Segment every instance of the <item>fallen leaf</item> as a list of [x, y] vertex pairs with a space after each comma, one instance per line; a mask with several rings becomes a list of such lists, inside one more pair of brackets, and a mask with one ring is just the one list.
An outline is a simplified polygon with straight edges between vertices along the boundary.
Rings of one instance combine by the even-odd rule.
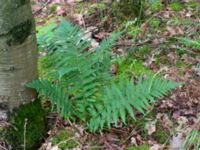
[[50, 150], [60, 150], [60, 149], [57, 145], [55, 147], [54, 145], [51, 149], [50, 147]]
[[173, 136], [170, 142], [170, 148], [174, 150], [177, 150], [182, 149], [183, 142], [183, 138], [182, 133], [178, 133], [178, 134]]
[[176, 30], [173, 28], [175, 27], [167, 26], [167, 29], [171, 36], [177, 35], [176, 34]]
[[152, 135], [156, 130], [156, 124], [157, 120], [153, 121], [149, 121], [146, 125], [145, 128], [147, 129], [148, 133], [148, 135]]
[[164, 114], [158, 113], [156, 117], [162, 124], [163, 126], [169, 130], [173, 127], [173, 124], [171, 120], [169, 119], [168, 115], [163, 113]]
[[137, 146], [138, 146], [137, 141], [135, 137], [131, 137], [131, 144]]

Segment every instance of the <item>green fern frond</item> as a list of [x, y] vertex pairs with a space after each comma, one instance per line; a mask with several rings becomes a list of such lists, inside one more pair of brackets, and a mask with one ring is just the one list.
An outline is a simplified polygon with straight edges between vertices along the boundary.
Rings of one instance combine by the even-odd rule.
[[178, 37], [175, 39], [179, 40], [177, 41], [184, 45], [188, 47], [198, 48], [199, 50], [200, 46], [200, 40], [196, 39], [191, 39], [183, 37]]
[[[66, 98], [62, 99], [57, 99], [58, 95], [63, 94], [63, 92], [57, 91], [58, 86], [62, 86], [65, 94], [67, 95], [71, 95], [70, 102], [72, 101], [73, 107], [77, 108], [78, 113], [71, 113], [73, 117], [78, 117], [79, 119], [81, 113], [86, 112], [88, 108], [90, 104], [84, 103], [89, 99], [94, 99], [92, 98], [98, 94], [96, 93], [101, 93], [103, 86], [110, 80], [111, 76], [109, 71], [111, 64], [111, 54], [109, 50], [118, 38], [121, 33], [114, 33], [109, 37], [103, 40], [98, 48], [94, 49], [89, 49], [91, 42], [90, 38], [83, 38], [85, 32], [77, 26], [72, 24], [68, 22], [63, 19], [62, 18], [60, 23], [57, 27], [53, 26], [48, 29], [48, 33], [42, 33], [45, 37], [43, 43], [53, 43], [55, 49], [52, 53], [48, 53], [46, 57], [45, 66], [49, 66], [46, 68], [49, 72], [47, 76], [48, 84], [43, 80], [36, 82], [32, 88], [36, 88], [39, 93], [41, 92], [47, 96], [51, 98], [52, 103], [56, 102], [57, 110], [61, 110], [65, 111], [64, 106], [60, 105], [60, 101], [65, 101]], [[52, 93], [48, 93], [43, 85], [46, 85], [48, 90], [51, 86]], [[68, 115], [71, 110], [66, 109], [67, 113], [65, 116], [70, 116]], [[83, 121], [86, 118], [82, 117]]]
[[168, 94], [169, 91], [182, 84], [178, 83], [161, 78], [160, 77], [150, 76], [143, 80], [140, 77], [137, 84], [134, 84], [134, 83], [132, 79], [128, 81], [125, 84], [125, 79], [120, 79], [119, 83], [112, 83], [112, 85], [108, 87], [106, 87], [102, 98], [104, 107], [101, 107], [99, 110], [98, 107], [94, 116], [93, 116], [88, 125], [88, 127], [92, 132], [96, 131], [96, 129], [104, 127], [104, 125], [106, 122], [109, 128], [113, 122], [116, 126], [117, 124], [120, 118], [121, 118], [122, 122], [126, 124], [126, 115], [128, 114], [132, 119], [136, 120], [135, 113], [134, 115], [134, 110], [139, 112], [143, 114], [148, 110], [149, 106], [151, 106], [151, 103], [155, 103], [155, 98], [160, 98]]
[[53, 84], [46, 80], [35, 80], [27, 84], [27, 87], [36, 89], [39, 94], [39, 97], [46, 96], [44, 97], [48, 98], [48, 96], [51, 101], [52, 106], [52, 110], [54, 110], [54, 106], [56, 105], [57, 110], [64, 116], [68, 118], [69, 118], [73, 115], [70, 115], [73, 113], [72, 104], [69, 100], [69, 96], [66, 91], [64, 87], [60, 84]]

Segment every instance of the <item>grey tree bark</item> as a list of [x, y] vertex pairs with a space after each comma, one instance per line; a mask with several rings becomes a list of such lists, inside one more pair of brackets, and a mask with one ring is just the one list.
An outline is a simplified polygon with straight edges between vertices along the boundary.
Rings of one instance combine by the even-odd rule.
[[35, 98], [36, 94], [34, 91], [25, 87], [26, 83], [37, 77], [37, 50], [35, 32], [35, 26], [34, 19], [32, 13], [30, 4], [30, 0], [0, 0], [0, 119], [6, 117], [5, 112], [14, 110], [12, 108], [17, 108], [20, 104], [29, 102]]

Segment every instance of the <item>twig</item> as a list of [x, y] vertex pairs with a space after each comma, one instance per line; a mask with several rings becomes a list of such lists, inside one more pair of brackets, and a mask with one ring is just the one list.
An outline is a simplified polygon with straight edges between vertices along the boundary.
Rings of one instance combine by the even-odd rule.
[[[75, 137], [68, 138], [67, 140], [62, 141], [55, 145], [58, 146], [62, 144], [66, 143], [71, 140], [75, 140], [73, 139], [77, 138], [77, 136], [73, 136]], [[80, 143], [76, 141], [75, 141], [78, 145]]]
[[71, 127], [75, 129], [81, 136], [83, 134], [81, 133], [80, 132], [80, 131], [69, 119], [67, 120]]
[[26, 150], [26, 131], [27, 123], [28, 119], [26, 118], [25, 117], [24, 130], [24, 150]]
[[33, 11], [33, 15], [35, 15], [43, 9], [49, 4], [50, 4], [51, 1], [47, 1], [40, 9], [35, 11], [34, 13]]
[[107, 147], [105, 146], [86, 146], [83, 148], [87, 150], [90, 149], [102, 149]]
[[8, 150], [8, 149], [4, 147], [1, 145], [0, 144], [0, 149], [4, 150]]

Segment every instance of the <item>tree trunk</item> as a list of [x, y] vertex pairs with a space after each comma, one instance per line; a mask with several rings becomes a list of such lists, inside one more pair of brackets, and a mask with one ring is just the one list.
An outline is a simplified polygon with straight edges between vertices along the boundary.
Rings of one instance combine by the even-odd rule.
[[15, 108], [17, 108], [20, 104], [29, 102], [35, 98], [36, 94], [35, 92], [25, 87], [26, 83], [37, 77], [37, 50], [35, 32], [35, 25], [33, 16], [31, 11], [30, 0], [0, 0], [0, 119], [2, 119], [7, 111], [11, 111]]

